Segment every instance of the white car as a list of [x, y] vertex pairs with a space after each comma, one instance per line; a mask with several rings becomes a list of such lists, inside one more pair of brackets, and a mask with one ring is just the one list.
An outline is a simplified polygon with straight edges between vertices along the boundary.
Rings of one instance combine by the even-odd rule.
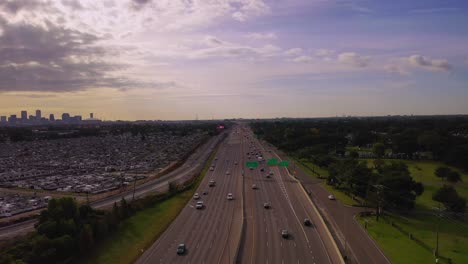
[[328, 198], [330, 200], [335, 200], [335, 197], [333, 195], [329, 195]]
[[195, 193], [193, 197], [195, 200], [198, 200], [200, 197], [198, 193]]
[[214, 180], [210, 180], [209, 183], [209, 187], [214, 187], [215, 185], [215, 181]]
[[258, 189], [257, 185], [255, 184], [253, 184], [252, 187], [252, 189]]
[[210, 167], [210, 171], [214, 171], [214, 167]]
[[227, 198], [227, 200], [233, 200], [233, 194], [232, 193], [228, 193]]
[[204, 206], [203, 201], [198, 201], [196, 204], [196, 209], [203, 209]]

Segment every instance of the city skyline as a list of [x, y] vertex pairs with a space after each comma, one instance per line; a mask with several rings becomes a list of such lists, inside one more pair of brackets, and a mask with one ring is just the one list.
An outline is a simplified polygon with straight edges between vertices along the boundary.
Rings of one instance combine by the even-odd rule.
[[192, 120], [197, 113], [200, 119], [298, 117], [326, 117], [346, 114], [355, 116], [398, 115], [468, 114], [468, 49], [468, 28], [461, 26], [468, 23], [468, 3], [460, 1], [357, 1], [262, 0], [170, 1], [38, 1], [0, 2], [0, 88], [0, 115], [40, 108], [49, 113], [75, 112], [82, 113], [89, 109], [107, 120], [134, 120], [139, 119]]

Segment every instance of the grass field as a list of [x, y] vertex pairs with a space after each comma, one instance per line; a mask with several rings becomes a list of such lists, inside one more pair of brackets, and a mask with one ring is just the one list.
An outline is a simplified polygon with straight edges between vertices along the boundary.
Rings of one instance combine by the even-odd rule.
[[[433, 253], [436, 241], [436, 224], [438, 220], [436, 216], [422, 215], [418, 215], [409, 217], [399, 216], [390, 216], [386, 215], [384, 220], [375, 221], [375, 217], [357, 217], [357, 219], [364, 227], [364, 221], [368, 220], [368, 231], [372, 238], [377, 241], [380, 246], [393, 263], [397, 264], [410, 263], [435, 263], [435, 259]], [[467, 226], [453, 220], [442, 218], [440, 221], [439, 246], [440, 263], [448, 263], [447, 258], [451, 259], [453, 263], [468, 263], [468, 230]], [[407, 234], [401, 232], [391, 225], [391, 220], [405, 231], [413, 234], [413, 237], [423, 241], [422, 245], [413, 240], [411, 240]]]
[[166, 229], [177, 216], [191, 198], [207, 171], [214, 157], [216, 151], [214, 151], [205, 166], [201, 174], [203, 176], [198, 178], [195, 184], [190, 188], [166, 200], [160, 202], [151, 207], [138, 212], [134, 215], [122, 222], [117, 232], [111, 236], [99, 246], [96, 249], [94, 254], [79, 263], [99, 264], [97, 263], [118, 263], [125, 264], [132, 263], [141, 254], [141, 250], [149, 247]]

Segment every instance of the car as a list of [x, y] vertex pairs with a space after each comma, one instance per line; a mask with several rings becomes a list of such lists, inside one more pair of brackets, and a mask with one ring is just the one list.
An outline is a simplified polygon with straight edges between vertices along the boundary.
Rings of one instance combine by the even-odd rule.
[[209, 183], [209, 187], [214, 187], [215, 185], [215, 181], [214, 180], [210, 180]]
[[304, 221], [304, 225], [307, 226], [311, 226], [312, 224], [311, 220], [307, 218], [305, 218]]
[[214, 171], [214, 167], [210, 167], [210, 171]]
[[260, 171], [263, 172], [264, 172], [264, 168], [261, 168]]
[[203, 191], [202, 194], [204, 195], [208, 195], [208, 191]]
[[186, 248], [185, 244], [179, 244], [177, 247], [177, 253], [178, 255], [182, 255], [185, 254], [186, 250]]
[[248, 169], [252, 170], [255, 168], [251, 167]]
[[252, 187], [252, 189], [258, 189], [257, 185], [255, 184], [253, 184]]
[[281, 231], [281, 236], [286, 239], [290, 236], [289, 235], [288, 231], [284, 229], [284, 230]]
[[226, 171], [226, 175], [230, 175], [230, 171]]
[[328, 198], [330, 200], [335, 200], [335, 197], [333, 195], [329, 195]]
[[271, 177], [268, 173], [266, 176], [266, 178], [270, 178]]
[[271, 207], [270, 203], [266, 202], [263, 204], [263, 207], [266, 209], [272, 208]]
[[234, 165], [238, 165], [238, 164], [237, 160], [234, 164]]
[[269, 175], [274, 175], [273, 171], [271, 171], [270, 170]]
[[233, 200], [233, 194], [232, 193], [228, 193], [227, 198], [227, 200]]
[[200, 197], [198, 193], [195, 193], [193, 197], [195, 200], [198, 200]]
[[203, 209], [204, 206], [203, 201], [199, 201], [197, 202], [195, 207], [197, 208], [195, 209]]

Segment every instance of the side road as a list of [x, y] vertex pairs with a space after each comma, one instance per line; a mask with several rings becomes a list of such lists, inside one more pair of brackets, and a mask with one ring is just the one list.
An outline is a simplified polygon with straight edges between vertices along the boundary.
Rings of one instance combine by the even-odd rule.
[[303, 185], [310, 194], [313, 201], [328, 224], [334, 236], [337, 243], [340, 247], [343, 256], [347, 256], [347, 263], [362, 263], [360, 264], [374, 263], [391, 264], [390, 260], [386, 257], [382, 251], [367, 233], [354, 218], [356, 214], [365, 210], [364, 208], [347, 206], [336, 200], [329, 200], [328, 197], [331, 194], [320, 184], [322, 180], [312, 178], [303, 171], [299, 166], [295, 166], [286, 154], [268, 144], [272, 151], [276, 152], [282, 159], [290, 160], [290, 166], [295, 168], [297, 178]]

